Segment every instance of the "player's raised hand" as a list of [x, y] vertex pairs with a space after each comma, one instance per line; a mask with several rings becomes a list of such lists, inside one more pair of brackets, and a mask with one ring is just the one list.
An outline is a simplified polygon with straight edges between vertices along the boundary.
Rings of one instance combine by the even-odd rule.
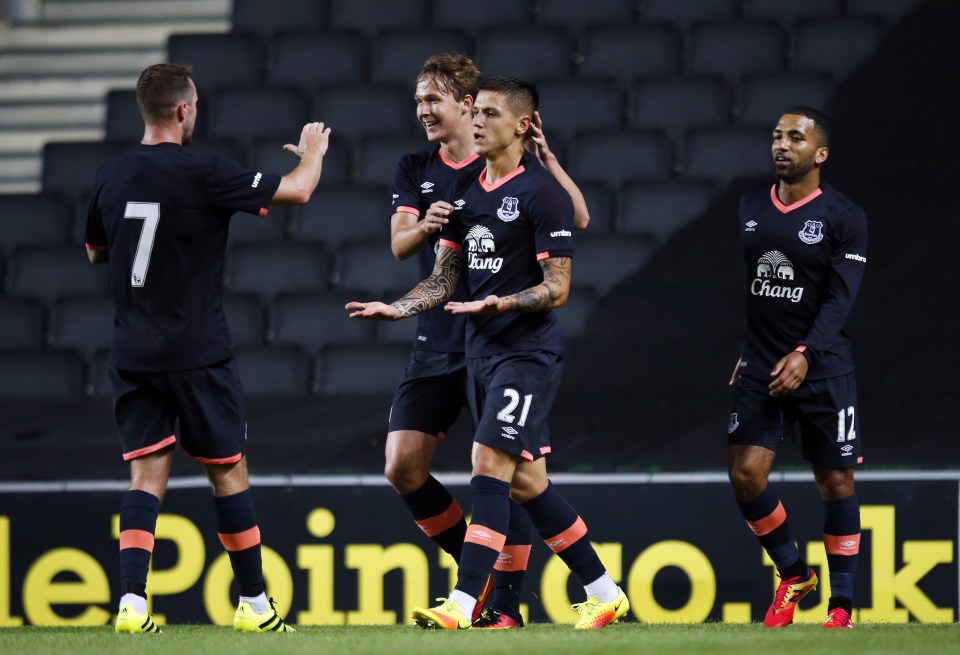
[[440, 231], [445, 224], [449, 222], [449, 217], [454, 210], [453, 204], [443, 201], [435, 201], [428, 209], [423, 219], [419, 220], [418, 227], [429, 235]]
[[372, 302], [358, 302], [352, 301], [345, 304], [345, 309], [350, 312], [349, 317], [354, 318], [377, 320], [396, 320], [401, 318], [400, 311], [392, 305], [376, 301]]
[[495, 295], [489, 295], [485, 299], [481, 300], [462, 302], [453, 301], [446, 304], [443, 308], [453, 314], [494, 314], [499, 313], [499, 297]]
[[550, 150], [547, 140], [543, 131], [542, 121], [539, 112], [535, 110], [531, 122], [531, 136], [527, 143], [528, 149], [535, 154], [544, 165], [553, 154]]
[[291, 152], [301, 158], [309, 151], [315, 151], [321, 156], [325, 155], [329, 144], [329, 136], [332, 128], [326, 127], [323, 122], [313, 122], [305, 125], [302, 129], [298, 145], [286, 144], [283, 146], [284, 150]]

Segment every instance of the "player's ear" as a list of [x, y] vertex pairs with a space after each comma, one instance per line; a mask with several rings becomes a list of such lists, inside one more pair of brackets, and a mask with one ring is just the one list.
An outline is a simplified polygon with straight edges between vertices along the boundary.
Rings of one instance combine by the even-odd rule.
[[474, 100], [473, 96], [466, 94], [461, 102], [461, 109], [462, 113], [471, 113], [473, 108]]
[[516, 129], [516, 134], [519, 136], [525, 135], [530, 131], [530, 127], [532, 123], [531, 116], [525, 115], [519, 118]]
[[824, 163], [827, 159], [829, 155], [829, 148], [825, 147], [819, 147], [815, 155], [815, 161], [818, 165]]

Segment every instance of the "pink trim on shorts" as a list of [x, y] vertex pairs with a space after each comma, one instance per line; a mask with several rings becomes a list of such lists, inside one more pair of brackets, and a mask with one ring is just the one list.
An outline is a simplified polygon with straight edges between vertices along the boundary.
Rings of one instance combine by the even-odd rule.
[[176, 435], [170, 435], [161, 441], [149, 446], [132, 451], [123, 454], [123, 460], [127, 461], [147, 455], [160, 450], [176, 442]]

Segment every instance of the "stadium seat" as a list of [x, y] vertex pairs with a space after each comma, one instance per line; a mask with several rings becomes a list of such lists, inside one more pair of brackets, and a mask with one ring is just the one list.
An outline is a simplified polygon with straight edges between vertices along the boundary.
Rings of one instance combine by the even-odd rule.
[[794, 30], [794, 41], [792, 61], [792, 70], [797, 72], [830, 73], [840, 80], [855, 69], [876, 50], [887, 28], [882, 18], [874, 16], [859, 16], [835, 19], [804, 19], [798, 21]]
[[360, 32], [334, 32], [312, 33], [297, 32], [273, 36], [269, 44], [269, 56], [266, 77], [268, 84], [279, 86], [294, 85], [311, 92], [325, 85], [358, 84], [366, 80], [367, 74], [367, 47]]
[[257, 34], [234, 32], [230, 33], [190, 33], [172, 34], [167, 41], [168, 62], [193, 65], [192, 77], [202, 100], [218, 88], [241, 86], [255, 86], [263, 81], [263, 65], [266, 60], [266, 49], [264, 41]]
[[743, 80], [736, 113], [736, 123], [740, 125], [772, 128], [784, 110], [793, 106], [807, 106], [823, 110], [827, 105], [833, 89], [831, 77], [827, 74], [779, 74], [748, 76]]
[[93, 357], [87, 360], [87, 373], [85, 379], [85, 393], [93, 398], [105, 399], [112, 397], [113, 391], [109, 375], [109, 370], [111, 355], [110, 349], [104, 349], [96, 352]]
[[421, 135], [413, 133], [408, 135], [371, 135], [362, 137], [355, 151], [354, 182], [359, 185], [392, 187], [398, 160], [405, 154], [418, 151], [429, 145]]
[[267, 38], [279, 32], [290, 31], [320, 31], [326, 27], [325, 13], [326, 3], [319, 0], [272, 0], [268, 3], [258, 0], [232, 0], [232, 31], [238, 32], [257, 33]]
[[60, 193], [74, 203], [82, 197], [92, 192], [96, 173], [99, 168], [129, 145], [128, 141], [94, 141], [90, 142], [48, 142], [43, 146], [42, 189], [44, 193]]
[[687, 129], [698, 127], [712, 127], [728, 125], [731, 117], [732, 93], [730, 86], [722, 77], [714, 75], [678, 76], [643, 80], [633, 84], [628, 95], [627, 124], [632, 129], [658, 128], [664, 130], [673, 142], [680, 145]]
[[842, 0], [746, 0], [744, 8], [744, 17], [748, 19], [774, 19], [778, 21], [786, 28], [790, 29], [799, 18], [834, 18], [840, 16], [842, 8]]
[[720, 74], [735, 82], [745, 74], [778, 72], [785, 68], [785, 32], [775, 20], [735, 20], [719, 22], [697, 22], [691, 26], [688, 41], [686, 69], [691, 74]]
[[[284, 144], [291, 143], [299, 137], [299, 132], [288, 139], [279, 138], [279, 135], [259, 138], [254, 141], [251, 148], [250, 167], [256, 170], [284, 175], [292, 171], [299, 163], [299, 159], [293, 154], [283, 149]], [[331, 132], [327, 152], [324, 157], [319, 187], [335, 187], [347, 184], [350, 178], [351, 162], [351, 149], [348, 141]], [[313, 116], [318, 120], [324, 120], [320, 116]]]
[[95, 296], [74, 296], [58, 298], [51, 308], [47, 342], [53, 348], [75, 350], [85, 357], [93, 356], [97, 350], [110, 348], [112, 343], [113, 329], [115, 311], [112, 298], [105, 295]]
[[236, 356], [245, 397], [302, 397], [310, 394], [311, 363], [305, 352], [294, 346], [246, 346], [237, 348]]
[[223, 297], [223, 306], [233, 343], [238, 346], [254, 346], [263, 345], [266, 331], [265, 318], [265, 309], [260, 299], [256, 294], [246, 293], [226, 293]]
[[572, 285], [578, 288], [588, 287], [601, 297], [605, 296], [615, 287], [639, 271], [657, 249], [654, 243], [650, 238], [619, 234], [593, 234], [586, 232], [575, 236], [575, 249], [572, 268]]
[[289, 229], [290, 208], [282, 206], [270, 206], [267, 217], [240, 212], [234, 214], [230, 221], [228, 236], [228, 247], [241, 243], [276, 243], [284, 241]]
[[520, 26], [529, 25], [532, 21], [531, 3], [527, 0], [485, 0], [481, 3], [474, 0], [443, 0], [434, 3], [432, 22], [434, 27], [445, 29], [459, 29], [468, 30], [474, 37], [480, 30], [508, 25]]
[[315, 116], [329, 125], [335, 134], [353, 144], [363, 135], [378, 134], [416, 134], [420, 127], [416, 119], [416, 108], [412, 84], [401, 85], [391, 84], [362, 84], [358, 85], [345, 85], [323, 88], [315, 95], [314, 110]]
[[923, 0], [847, 0], [847, 12], [853, 16], [881, 16], [891, 23], [895, 23], [918, 7]]
[[[412, 348], [416, 343], [418, 322], [415, 318], [396, 321], [376, 321], [376, 339], [377, 343], [400, 344]], [[394, 299], [400, 298], [409, 289], [403, 289], [395, 292], [389, 291], [385, 294], [385, 298]]]
[[379, 32], [388, 29], [397, 29], [402, 28], [415, 29], [429, 24], [430, 0], [405, 0], [401, 3], [394, 0], [328, 0], [330, 5], [330, 27], [335, 30], [358, 30], [364, 32], [369, 39]]
[[42, 347], [45, 335], [45, 311], [43, 303], [37, 299], [0, 297], [0, 343], [4, 349], [29, 349]]
[[41, 194], [20, 194], [0, 195], [0, 255], [8, 254], [17, 247], [27, 245], [43, 245], [66, 244], [69, 240], [73, 209], [70, 203], [64, 198], [56, 194]]
[[0, 350], [0, 398], [7, 400], [22, 400], [35, 399], [48, 400], [81, 399], [84, 394], [85, 370], [84, 360], [76, 352], [47, 349]]
[[325, 291], [328, 287], [330, 254], [320, 245], [303, 243], [281, 243], [277, 244], [238, 244], [229, 250], [226, 286], [230, 292], [254, 293], [266, 301], [282, 292], [297, 291]]
[[635, 9], [637, 3], [632, 0], [591, 0], [587, 2], [580, 0], [539, 0], [535, 19], [538, 24], [561, 26], [577, 34], [587, 27], [593, 25], [626, 25], [635, 21], [637, 17]]
[[693, 180], [664, 180], [666, 181], [627, 183], [620, 192], [621, 211], [617, 230], [621, 233], [652, 237], [658, 244], [662, 244], [668, 240], [671, 235], [697, 217], [707, 209], [717, 194], [717, 188], [710, 182]]
[[[614, 228], [616, 209], [613, 192], [602, 182], [578, 182], [578, 186], [584, 197], [590, 217], [590, 222], [587, 229], [592, 233], [610, 233]], [[578, 232], [574, 237], [576, 242]]]
[[109, 91], [106, 96], [106, 107], [105, 136], [107, 140], [112, 140], [134, 142], [139, 142], [144, 134], [144, 122], [138, 111], [136, 100], [136, 92], [132, 89], [115, 89]]
[[508, 75], [534, 82], [571, 77], [573, 70], [574, 41], [565, 28], [548, 26], [530, 27], [511, 26], [484, 29], [477, 38], [476, 49], [476, 60], [487, 76]]
[[343, 243], [338, 252], [334, 284], [338, 291], [348, 293], [352, 300], [362, 301], [381, 300], [388, 302], [396, 299], [383, 297], [388, 290], [400, 288], [411, 289], [421, 280], [417, 266], [411, 261], [398, 262], [393, 256], [389, 246], [389, 232], [384, 230], [363, 241], [355, 241]]
[[670, 175], [672, 165], [670, 144], [664, 133], [658, 130], [612, 130], [580, 132], [576, 135], [572, 149], [571, 165], [568, 171], [576, 182], [601, 182], [614, 191], [625, 181], [640, 179], [664, 179]]
[[295, 240], [324, 242], [331, 251], [335, 250], [345, 241], [388, 236], [390, 231], [390, 218], [393, 212], [390, 203], [391, 196], [390, 187], [353, 186], [328, 188], [314, 195], [309, 203], [295, 209], [292, 235]]
[[641, 78], [674, 75], [679, 72], [681, 44], [680, 33], [674, 26], [667, 24], [648, 23], [636, 25], [618, 25], [589, 27], [585, 30], [582, 40], [582, 62], [578, 69], [578, 76], [603, 79], [616, 79], [621, 89], [626, 89], [635, 81]]
[[250, 145], [258, 137], [275, 135], [286, 143], [296, 143], [304, 125], [311, 120], [311, 97], [297, 87], [244, 87], [222, 87], [213, 93], [207, 123], [209, 135], [216, 138], [233, 138]]
[[621, 127], [623, 115], [623, 98], [614, 81], [595, 79], [585, 79], [573, 80], [566, 79], [541, 83], [538, 87], [540, 95], [540, 111], [549, 142], [555, 134], [565, 141], [570, 141], [576, 131], [595, 130], [617, 129]]
[[33, 297], [44, 301], [49, 307], [56, 298], [69, 295], [106, 294], [109, 288], [109, 271], [107, 265], [91, 265], [82, 245], [51, 245], [47, 246], [24, 246], [13, 250], [7, 263], [8, 272], [3, 281], [8, 295]]
[[331, 344], [373, 342], [376, 322], [371, 321], [350, 319], [344, 307], [353, 297], [342, 294], [289, 293], [278, 296], [270, 306], [270, 344], [298, 346], [311, 355], [317, 355], [321, 347]]
[[391, 394], [400, 380], [409, 360], [410, 350], [409, 344], [373, 343], [371, 344], [338, 344], [324, 347], [316, 360], [315, 373], [315, 390], [323, 395], [358, 394]]
[[644, 0], [641, 4], [641, 20], [646, 21], [658, 21], [672, 23], [684, 29], [693, 21], [734, 19], [738, 16], [740, 0]]
[[772, 177], [774, 170], [771, 156], [770, 141], [771, 128], [744, 128], [707, 128], [690, 130], [685, 141], [685, 151], [682, 167], [682, 174], [685, 179], [713, 179], [723, 186], [735, 178]]
[[439, 52], [457, 52], [469, 55], [472, 49], [471, 44], [465, 32], [453, 28], [437, 29], [415, 29], [406, 28], [398, 30], [388, 30], [381, 33], [372, 44], [371, 80], [375, 83], [399, 84], [409, 88], [411, 97], [417, 75], [428, 57]]
[[[557, 309], [553, 310], [561, 324], [566, 340], [574, 339], [584, 335], [591, 320], [595, 315], [601, 301], [600, 296], [589, 286], [575, 286], [571, 288], [566, 304]], [[573, 271], [576, 276], [576, 262]]]

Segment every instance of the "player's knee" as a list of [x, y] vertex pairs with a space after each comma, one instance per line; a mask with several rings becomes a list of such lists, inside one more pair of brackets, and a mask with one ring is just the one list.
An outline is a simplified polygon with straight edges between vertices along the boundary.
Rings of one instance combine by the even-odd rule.
[[409, 465], [409, 463], [401, 460], [388, 460], [385, 465], [384, 472], [385, 477], [397, 492], [403, 494], [410, 493], [421, 487], [426, 481], [429, 472], [420, 470], [419, 467]]

